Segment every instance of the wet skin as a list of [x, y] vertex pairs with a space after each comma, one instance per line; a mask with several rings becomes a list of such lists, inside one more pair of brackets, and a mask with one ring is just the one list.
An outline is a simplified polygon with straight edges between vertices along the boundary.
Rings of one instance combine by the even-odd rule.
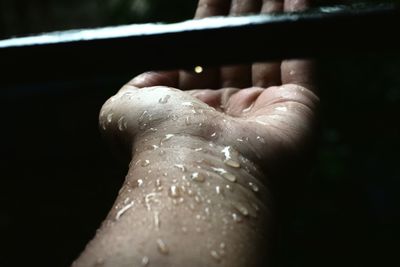
[[[249, 66], [232, 66], [219, 69], [207, 69], [199, 74], [180, 71], [145, 73], [135, 78], [104, 104], [100, 116], [100, 128], [116, 149], [129, 154], [130, 166], [126, 179], [113, 208], [93, 239], [73, 266], [267, 266], [274, 214], [271, 188], [269, 184], [275, 179], [282, 179], [287, 169], [297, 168], [294, 163], [307, 151], [312, 138], [318, 97], [313, 93], [311, 62], [297, 60], [275, 63], [260, 63]], [[254, 1], [201, 0], [195, 17], [218, 15], [305, 9], [307, 3], [303, 1]], [[210, 90], [201, 88], [222, 88], [217, 90]]]

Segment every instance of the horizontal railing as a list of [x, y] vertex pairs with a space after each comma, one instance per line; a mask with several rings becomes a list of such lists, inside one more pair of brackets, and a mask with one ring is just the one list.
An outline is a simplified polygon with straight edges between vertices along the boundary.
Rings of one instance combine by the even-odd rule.
[[331, 56], [346, 56], [373, 54], [396, 53], [400, 46], [397, 31], [400, 24], [400, 11], [396, 5], [383, 4], [377, 5], [336, 6], [316, 9], [304, 12], [240, 17], [219, 17], [188, 21], [174, 24], [149, 24], [122, 26], [87, 30], [77, 30], [4, 40], [0, 41], [0, 62], [3, 67], [2, 84], [16, 84], [21, 83], [127, 73], [156, 69], [185, 68], [190, 69], [197, 65], [214, 65], [308, 57]]

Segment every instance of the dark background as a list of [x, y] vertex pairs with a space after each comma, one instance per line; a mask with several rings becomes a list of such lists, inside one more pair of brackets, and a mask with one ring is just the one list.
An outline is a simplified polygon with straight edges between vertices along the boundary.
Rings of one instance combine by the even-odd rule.
[[[325, 57], [320, 59], [319, 80], [322, 103], [321, 117], [322, 127], [316, 160], [311, 175], [304, 177], [304, 193], [288, 200], [294, 204], [286, 213], [287, 220], [281, 223], [277, 254], [281, 266], [399, 266], [400, 218], [399, 206], [400, 170], [399, 154], [400, 148], [400, 52], [392, 55], [372, 50], [368, 55], [354, 57]], [[136, 73], [127, 73], [119, 76], [90, 78], [86, 80], [67, 80], [36, 84], [23, 84], [11, 87], [0, 85], [0, 183], [0, 266], [68, 266], [83, 248], [109, 210], [122, 182], [126, 169], [114, 159], [98, 133], [97, 116], [102, 103]], [[177, 21], [190, 18], [195, 10], [196, 0], [24, 0], [0, 0], [0, 38], [46, 31], [156, 21]], [[316, 1], [321, 5], [334, 1]], [[396, 25], [392, 30], [396, 35]]]

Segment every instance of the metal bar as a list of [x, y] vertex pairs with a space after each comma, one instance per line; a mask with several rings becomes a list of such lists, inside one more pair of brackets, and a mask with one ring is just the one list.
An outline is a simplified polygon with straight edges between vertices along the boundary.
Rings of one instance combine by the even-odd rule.
[[288, 58], [330, 56], [343, 56], [388, 53], [397, 52], [400, 42], [390, 30], [400, 24], [400, 11], [397, 6], [389, 4], [383, 5], [364, 5], [325, 7], [305, 12], [241, 17], [222, 17], [202, 19], [167, 25], [157, 24], [132, 25], [89, 30], [76, 30], [0, 41], [0, 61], [3, 68], [2, 84], [15, 84], [27, 82], [53, 80], [137, 72], [152, 69], [191, 68], [195, 65], [213, 65], [284, 59]]

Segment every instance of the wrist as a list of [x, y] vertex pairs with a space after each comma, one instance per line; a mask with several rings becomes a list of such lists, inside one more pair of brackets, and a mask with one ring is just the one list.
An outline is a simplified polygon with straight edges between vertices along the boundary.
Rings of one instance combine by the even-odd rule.
[[[119, 220], [125, 207], [131, 202], [135, 204], [137, 214], [143, 214], [129, 224], [130, 226], [142, 223], [148, 226], [149, 232], [138, 234], [136, 238], [150, 239], [150, 245], [159, 240], [166, 244], [169, 255], [176, 254], [178, 249], [182, 253], [180, 261], [196, 265], [188, 259], [183, 258], [196, 255], [196, 259], [203, 260], [226, 261], [225, 257], [239, 257], [238, 262], [247, 259], [250, 263], [253, 253], [257, 252], [254, 241], [264, 243], [268, 238], [268, 231], [265, 227], [270, 218], [270, 208], [269, 193], [264, 185], [260, 181], [261, 174], [256, 166], [233, 149], [229, 147], [230, 161], [226, 160], [227, 147], [197, 136], [173, 133], [175, 134], [149, 135], [136, 139], [133, 148], [134, 153], [124, 187], [119, 196], [117, 208], [110, 215], [109, 219], [115, 221], [118, 216]], [[168, 260], [162, 248], [158, 248], [159, 252], [150, 257], [159, 260]], [[230, 244], [225, 248], [220, 248], [221, 244]], [[191, 239], [183, 237], [190, 232]], [[246, 249], [244, 250], [239, 244], [245, 244]], [[239, 266], [247, 265], [243, 261]], [[200, 248], [195, 247], [199, 242]], [[208, 236], [212, 237], [210, 242]]]
[[257, 194], [260, 191], [266, 191], [265, 180], [265, 174], [261, 172], [258, 166], [237, 151], [234, 147], [221, 145], [212, 140], [208, 140], [200, 135], [193, 135], [185, 133], [169, 133], [167, 134], [157, 134], [144, 136], [136, 140], [133, 146], [133, 156], [130, 165], [130, 172], [139, 172], [143, 175], [147, 172], [148, 176], [166, 176], [170, 173], [174, 180], [181, 179], [201, 183], [216, 179], [221, 183], [225, 184], [225, 187], [229, 189], [235, 184], [240, 185], [243, 189], [252, 191]]
[[[271, 207], [270, 195], [265, 184], [265, 175], [246, 153], [241, 153], [229, 139], [233, 137], [228, 133], [235, 119], [228, 119], [206, 106], [191, 107], [189, 103], [181, 110], [176, 109], [178, 103], [168, 107], [168, 103], [159, 103], [163, 107], [162, 111], [149, 114], [139, 106], [135, 106], [135, 112], [128, 112], [130, 107], [126, 105], [125, 110], [108, 110], [114, 117], [107, 125], [107, 134], [111, 135], [112, 140], [121, 140], [131, 148], [132, 157], [128, 174], [116, 202], [105, 223], [86, 253], [92, 255], [104, 255], [111, 261], [127, 261], [139, 264], [141, 259], [148, 259], [156, 266], [215, 266], [219, 263], [223, 266], [255, 266], [260, 255], [265, 255], [270, 233]], [[115, 114], [124, 114], [127, 124], [120, 129], [117, 124], [123, 116]], [[124, 104], [116, 106], [124, 109]], [[89, 256], [84, 258], [92, 260]]]

